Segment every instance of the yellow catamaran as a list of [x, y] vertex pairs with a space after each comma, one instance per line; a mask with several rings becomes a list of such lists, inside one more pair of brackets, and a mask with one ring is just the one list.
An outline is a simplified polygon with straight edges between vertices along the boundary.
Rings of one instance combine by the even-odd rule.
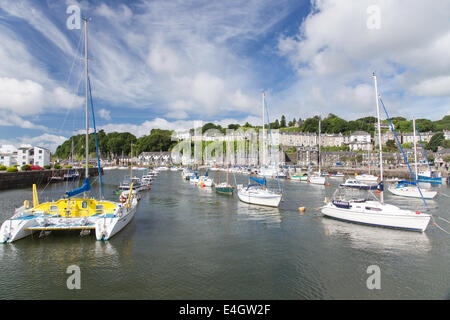
[[[89, 98], [88, 87], [87, 30], [87, 19], [84, 20], [85, 34], [85, 62], [86, 84], [86, 165], [85, 172], [86, 176], [84, 184], [81, 187], [66, 193], [66, 197], [62, 199], [52, 202], [39, 203], [36, 187], [36, 185], [33, 185], [33, 204], [30, 208], [30, 203], [26, 200], [23, 206], [15, 210], [15, 214], [10, 218], [4, 221], [0, 229], [0, 243], [11, 242], [29, 236], [35, 231], [72, 230], [95, 230], [97, 240], [107, 240], [118, 232], [132, 220], [136, 211], [137, 201], [132, 192], [133, 184], [130, 185], [130, 196], [125, 201], [119, 202], [115, 202], [103, 200], [97, 200], [88, 196], [88, 193], [91, 188], [89, 180], [89, 154], [88, 143], [89, 123], [88, 118], [89, 114], [88, 105]], [[74, 197], [82, 193], [84, 197]]]

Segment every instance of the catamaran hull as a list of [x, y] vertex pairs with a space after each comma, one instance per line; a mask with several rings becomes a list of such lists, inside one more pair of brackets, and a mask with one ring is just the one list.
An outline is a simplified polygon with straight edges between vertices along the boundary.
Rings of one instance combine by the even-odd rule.
[[14, 218], [4, 221], [0, 229], [0, 243], [11, 242], [24, 238], [32, 234], [32, 231], [27, 229], [27, 228], [36, 224], [35, 218], [31, 217], [21, 217], [17, 218]]
[[424, 214], [413, 216], [415, 215], [402, 215], [394, 214], [396, 215], [384, 214], [373, 214], [366, 212], [357, 212], [342, 208], [343, 209], [332, 206], [324, 206], [321, 211], [324, 215], [336, 219], [361, 224], [383, 227], [416, 231], [424, 232], [430, 222], [430, 216]]
[[96, 221], [95, 228], [96, 237], [98, 241], [102, 240], [107, 241], [116, 234], [120, 231], [134, 218], [136, 211], [136, 204], [135, 204], [129, 208], [127, 213], [121, 217], [117, 216], [111, 217], [101, 218]]
[[238, 196], [240, 200], [246, 203], [259, 205], [263, 206], [278, 207], [281, 200], [281, 195], [256, 195], [250, 192], [245, 191], [243, 190], [239, 190], [238, 192]]

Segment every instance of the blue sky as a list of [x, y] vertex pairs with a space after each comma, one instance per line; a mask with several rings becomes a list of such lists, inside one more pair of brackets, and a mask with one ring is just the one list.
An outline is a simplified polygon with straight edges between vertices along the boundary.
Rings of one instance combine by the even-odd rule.
[[[377, 71], [380, 91], [391, 115], [439, 120], [450, 111], [450, 3], [446, 0], [434, 0], [432, 6], [421, 0], [319, 1], [282, 0], [274, 1], [178, 1], [150, 0], [128, 1], [61, 1], [1, 0], [0, 8], [0, 144], [32, 143], [53, 149], [68, 137], [84, 128], [83, 30], [69, 30], [66, 25], [68, 5], [78, 5], [82, 15], [90, 17], [89, 30], [90, 67], [97, 126], [107, 131], [129, 131], [138, 136], [147, 135], [152, 128], [180, 129], [193, 127], [194, 120], [209, 121], [224, 125], [231, 123], [260, 123], [262, 88], [266, 91], [272, 120], [286, 114], [288, 119], [333, 113], [349, 120], [364, 116], [375, 115], [375, 102], [371, 72]], [[366, 21], [373, 16], [367, 10], [373, 4], [379, 9], [379, 28], [369, 28]]]

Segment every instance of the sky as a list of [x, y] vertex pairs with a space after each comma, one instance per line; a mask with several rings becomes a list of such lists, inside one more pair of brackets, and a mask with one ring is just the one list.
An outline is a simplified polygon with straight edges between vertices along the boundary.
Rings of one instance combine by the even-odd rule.
[[88, 31], [89, 69], [97, 128], [107, 132], [128, 131], [139, 137], [149, 133], [154, 128], [175, 130], [193, 128], [195, 121], [212, 122], [225, 126], [231, 123], [261, 124], [261, 90], [265, 91], [271, 121], [284, 115], [289, 120], [333, 113], [348, 120], [377, 115], [372, 72], [377, 74], [379, 91], [391, 116], [415, 117], [437, 120], [450, 113], [450, 0], [418, 0], [229, 0], [225, 1], [205, 0], [67, 1], [55, 0], [0, 0], [0, 144], [30, 144], [46, 147], [53, 151], [71, 135], [82, 132], [85, 128], [84, 29], [68, 28], [68, 19], [74, 23], [72, 7], [77, 6], [82, 17], [89, 18]]

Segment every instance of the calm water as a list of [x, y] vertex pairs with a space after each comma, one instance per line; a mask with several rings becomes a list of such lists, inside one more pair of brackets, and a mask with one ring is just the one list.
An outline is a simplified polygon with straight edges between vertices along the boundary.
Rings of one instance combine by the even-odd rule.
[[[78, 233], [53, 233], [40, 239], [38, 234], [11, 244], [0, 245], [0, 298], [5, 299], [450, 299], [450, 236], [431, 225], [424, 234], [361, 226], [324, 218], [316, 208], [322, 205], [325, 196], [331, 197], [339, 181], [332, 181], [332, 187], [316, 186], [298, 182], [281, 181], [284, 197], [279, 209], [253, 206], [240, 202], [236, 195], [232, 197], [222, 196], [183, 181], [179, 172], [161, 172], [150, 192], [144, 193], [133, 221], [108, 242], [98, 242], [93, 235], [80, 237]], [[14, 209], [32, 196], [31, 188], [0, 192], [0, 223], [11, 216]], [[450, 187], [434, 187], [447, 196], [440, 195], [429, 203], [436, 218], [440, 216], [450, 221]], [[104, 171], [105, 198], [118, 199], [113, 193], [114, 188], [129, 171]], [[56, 199], [71, 186], [66, 183], [54, 184], [46, 187], [44, 182], [39, 189], [40, 201]], [[81, 290], [67, 290], [67, 267], [76, 264], [81, 268]], [[381, 270], [381, 290], [369, 290], [366, 285], [367, 269], [371, 265], [378, 265]], [[386, 194], [386, 201], [403, 207], [422, 208], [421, 200], [407, 200]], [[236, 176], [237, 183], [246, 183], [248, 177]], [[449, 223], [436, 219], [441, 226], [449, 230]], [[308, 207], [304, 214], [299, 213], [298, 206]], [[215, 171], [212, 176], [217, 180]]]

